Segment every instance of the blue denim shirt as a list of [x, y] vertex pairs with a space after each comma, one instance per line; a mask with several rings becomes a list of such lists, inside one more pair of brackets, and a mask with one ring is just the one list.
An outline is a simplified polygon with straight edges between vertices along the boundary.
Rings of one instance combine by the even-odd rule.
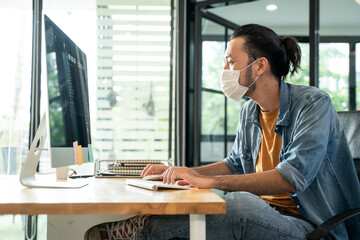
[[[300, 214], [306, 219], [314, 224], [319, 225], [332, 216], [348, 209], [360, 207], [360, 187], [353, 161], [346, 137], [330, 98], [327, 93], [317, 88], [290, 84], [281, 81], [279, 111], [276, 126], [274, 130], [282, 139], [282, 147], [280, 153], [280, 162], [276, 168], [286, 180], [296, 188], [296, 192], [289, 193]], [[262, 134], [259, 118], [259, 107], [255, 101], [249, 99], [241, 109], [236, 138], [232, 150], [224, 161], [234, 174], [255, 173], [255, 166], [261, 142]], [[339, 226], [331, 233], [338, 239], [360, 239], [360, 218], [354, 218]]]

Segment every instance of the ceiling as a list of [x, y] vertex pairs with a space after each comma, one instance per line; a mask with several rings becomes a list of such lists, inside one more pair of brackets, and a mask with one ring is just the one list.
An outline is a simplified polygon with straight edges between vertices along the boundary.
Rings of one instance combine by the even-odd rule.
[[[278, 34], [283, 35], [287, 34], [294, 35], [308, 35], [309, 29], [309, 0], [259, 0], [250, 2], [209, 9], [207, 11], [239, 25], [250, 23], [256, 23], [267, 26], [275, 30]], [[320, 35], [335, 36], [360, 36], [360, 6], [353, 0], [320, 0]], [[202, 30], [206, 34], [216, 34], [224, 30], [215, 24], [207, 23], [206, 28]], [[276, 4], [279, 8], [274, 11], [268, 11], [265, 7], [269, 4]]]
[[[250, 2], [209, 9], [208, 11], [225, 19], [240, 25], [248, 23], [258, 23], [269, 27], [275, 30], [279, 35], [308, 35], [309, 29], [309, 0], [259, 0]], [[320, 0], [320, 36], [360, 36], [360, 7], [355, 0]], [[96, 0], [61, 0], [44, 0], [44, 10], [62, 10], [67, 9], [88, 11], [86, 10], [96, 11]], [[2, 8], [17, 8], [32, 9], [32, 1], [26, 0], [15, 0], [11, 1], [4, 1], [1, 5]], [[206, 22], [203, 26], [203, 34], [223, 34], [224, 28], [217, 25], [211, 22]], [[269, 13], [265, 8], [267, 4], [274, 4], [278, 5], [278, 9]]]

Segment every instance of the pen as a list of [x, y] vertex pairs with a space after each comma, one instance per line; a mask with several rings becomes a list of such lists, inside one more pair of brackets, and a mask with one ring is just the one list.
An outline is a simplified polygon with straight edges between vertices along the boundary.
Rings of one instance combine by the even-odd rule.
[[95, 175], [71, 175], [73, 176], [69, 176], [69, 178], [85, 178], [92, 177]]

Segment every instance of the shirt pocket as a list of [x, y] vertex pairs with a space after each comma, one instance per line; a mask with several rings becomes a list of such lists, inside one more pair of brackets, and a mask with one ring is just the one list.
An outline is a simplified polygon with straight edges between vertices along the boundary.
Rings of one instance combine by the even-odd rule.
[[249, 173], [253, 172], [253, 164], [251, 150], [250, 148], [246, 146], [242, 146], [240, 149], [239, 154], [241, 160], [242, 166], [243, 164], [244, 173]]

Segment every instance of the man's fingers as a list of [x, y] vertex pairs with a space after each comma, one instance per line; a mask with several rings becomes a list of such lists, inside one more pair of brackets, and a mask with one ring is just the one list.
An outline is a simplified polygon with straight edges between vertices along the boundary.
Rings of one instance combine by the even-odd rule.
[[141, 176], [145, 176], [148, 174], [146, 174], [151, 167], [151, 164], [149, 164], [142, 170], [141, 175]]
[[178, 180], [176, 183], [179, 185], [183, 186], [188, 185], [190, 184], [186, 181], [184, 180]]
[[162, 165], [156, 165], [150, 164], [146, 166], [143, 170], [141, 174], [141, 176], [144, 176], [157, 174], [161, 174], [169, 167]]

